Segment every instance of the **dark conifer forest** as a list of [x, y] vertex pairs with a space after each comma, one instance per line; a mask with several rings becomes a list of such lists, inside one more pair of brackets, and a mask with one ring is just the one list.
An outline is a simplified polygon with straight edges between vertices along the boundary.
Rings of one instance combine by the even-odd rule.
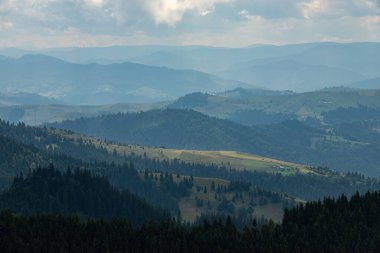
[[343, 195], [336, 199], [327, 198], [286, 210], [281, 224], [276, 224], [270, 221], [260, 225], [255, 221], [241, 229], [235, 227], [230, 217], [210, 221], [206, 219], [202, 224], [194, 225], [183, 224], [171, 219], [149, 222], [141, 226], [133, 226], [130, 219], [88, 219], [84, 220], [77, 216], [64, 216], [60, 214], [41, 214], [25, 216], [7, 210], [0, 212], [0, 244], [3, 252], [132, 252], [260, 252], [264, 253], [277, 252], [363, 252], [374, 253], [380, 251], [380, 221], [378, 213], [380, 212], [380, 191], [361, 195], [357, 194], [350, 198]]
[[151, 220], [158, 220], [169, 215], [154, 207], [127, 191], [120, 191], [110, 185], [106, 177], [93, 175], [90, 171], [77, 169], [73, 171], [70, 169], [63, 173], [57, 170], [51, 164], [50, 168], [38, 168], [31, 172], [26, 178], [22, 175], [15, 178], [10, 188], [2, 193], [0, 197], [0, 208], [4, 209], [8, 208], [20, 214], [27, 215], [42, 213], [76, 214], [83, 218], [103, 218], [107, 219], [116, 218], [128, 218], [132, 224], [139, 225], [143, 224]]

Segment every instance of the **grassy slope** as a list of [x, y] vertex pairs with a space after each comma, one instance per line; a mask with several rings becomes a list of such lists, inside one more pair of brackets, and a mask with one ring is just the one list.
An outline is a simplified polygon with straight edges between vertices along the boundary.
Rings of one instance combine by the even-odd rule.
[[207, 164], [218, 164], [222, 166], [230, 167], [238, 169], [245, 169], [255, 171], [276, 172], [280, 172], [285, 174], [298, 173], [296, 172], [305, 173], [309, 173], [312, 171], [305, 166], [299, 164], [291, 163], [263, 157], [252, 154], [245, 153], [232, 151], [209, 151], [189, 150], [185, 150], [165, 149], [161, 152], [170, 159], [179, 159], [183, 161], [190, 162], [196, 161]]
[[[374, 176], [379, 176], [380, 161], [377, 154], [380, 149], [378, 143], [369, 143], [353, 140], [344, 136], [337, 136], [325, 129], [316, 129], [294, 120], [285, 121], [281, 123], [262, 126], [249, 127], [229, 121], [207, 116], [198, 112], [187, 110], [169, 109], [167, 110], [158, 110], [134, 114], [116, 114], [93, 118], [66, 121], [61, 124], [55, 124], [47, 125], [64, 129], [69, 129], [83, 134], [96, 136], [98, 138], [153, 147], [166, 147], [175, 149], [198, 150], [211, 150], [215, 151], [228, 150], [244, 152], [291, 162], [316, 166], [326, 166], [339, 171], [359, 171], [364, 174]], [[186, 157], [186, 152], [179, 157]], [[353, 157], [353, 153], [358, 154]]]
[[[204, 164], [216, 164], [222, 166], [230, 166], [231, 168], [244, 169], [261, 172], [275, 172], [287, 175], [294, 173], [318, 173], [309, 168], [299, 164], [290, 163], [262, 157], [251, 154], [242, 153], [231, 151], [208, 151], [182, 150], [158, 148], [150, 148], [133, 145], [128, 145], [113, 143], [91, 137], [56, 129], [51, 129], [51, 134], [60, 136], [67, 140], [74, 141], [81, 140], [90, 144], [90, 142], [98, 147], [106, 148], [111, 153], [115, 151], [121, 155], [128, 154], [145, 155], [148, 157], [162, 160], [167, 159], [178, 159], [183, 161]], [[218, 206], [221, 202], [221, 199], [225, 198], [233, 204], [235, 208], [234, 215], [237, 215], [240, 209], [247, 209], [251, 208], [253, 216], [259, 218], [263, 217], [272, 219], [279, 222], [282, 218], [284, 205], [281, 202], [277, 203], [272, 203], [268, 198], [264, 197], [267, 201], [264, 203], [260, 203], [261, 196], [257, 196], [253, 198], [255, 204], [251, 203], [253, 191], [243, 192], [237, 192], [242, 194], [242, 199], [237, 199], [232, 202], [237, 191], [222, 193], [218, 194], [218, 198], [215, 199], [216, 190], [211, 190], [211, 185], [213, 181], [216, 186], [228, 186], [231, 181], [214, 178], [194, 177], [193, 186], [188, 197], [182, 197], [179, 201], [179, 206], [182, 218], [187, 221], [193, 221], [203, 213], [218, 213]], [[180, 182], [187, 175], [180, 175], [180, 178], [174, 177], [174, 181]], [[196, 204], [200, 201], [204, 202], [202, 206]], [[207, 187], [207, 194], [202, 190]], [[295, 200], [289, 197], [290, 202]], [[143, 179], [143, 174], [141, 171], [141, 176]], [[197, 188], [201, 189], [199, 192]]]
[[127, 145], [107, 142], [95, 138], [73, 133], [69, 133], [65, 131], [54, 129], [55, 130], [49, 130], [56, 134], [62, 135], [71, 140], [81, 139], [87, 142], [91, 142], [97, 146], [105, 148], [111, 153], [115, 150], [119, 154], [134, 154], [143, 156], [145, 154], [150, 158], [158, 159], [162, 160], [167, 159], [177, 159], [186, 162], [205, 164], [212, 164], [234, 168], [243, 170], [244, 169], [252, 171], [289, 174], [296, 173], [316, 173], [310, 168], [304, 165], [277, 160], [246, 153], [231, 151], [212, 151], [190, 150], [169, 149], [161, 148], [155, 148], [143, 147], [136, 145]]

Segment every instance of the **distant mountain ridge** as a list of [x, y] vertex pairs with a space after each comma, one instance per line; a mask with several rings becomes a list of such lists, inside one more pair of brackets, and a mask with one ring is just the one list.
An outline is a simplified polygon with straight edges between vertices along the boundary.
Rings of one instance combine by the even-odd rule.
[[25, 93], [21, 93], [0, 93], [0, 106], [4, 106], [23, 105], [44, 105], [57, 104], [61, 103], [60, 101], [50, 98], [38, 95], [39, 94]]
[[73, 104], [103, 104], [120, 102], [153, 101], [161, 101], [177, 97], [193, 91], [215, 92], [246, 85], [240, 82], [224, 80], [215, 76], [192, 70], [176, 70], [165, 67], [155, 67], [128, 62], [108, 65], [92, 64], [74, 64], [53, 57], [42, 55], [25, 55], [18, 59], [8, 58], [0, 61], [0, 86], [4, 90], [10, 90], [14, 92], [23, 92], [43, 94], [50, 97], [55, 97], [65, 102]]
[[278, 123], [286, 119], [297, 119], [303, 121], [313, 120], [322, 123], [324, 122], [324, 113], [342, 108], [357, 108], [362, 106], [370, 108], [380, 108], [380, 90], [366, 90], [354, 89], [343, 87], [336, 87], [310, 92], [301, 93], [283, 92], [272, 92], [264, 91], [259, 96], [256, 90], [242, 89], [238, 89], [224, 93], [214, 94], [195, 93], [189, 94], [178, 99], [171, 103], [168, 107], [174, 109], [188, 109], [197, 111], [207, 115], [225, 119], [229, 119], [245, 125], [260, 125], [268, 123]]
[[341, 68], [333, 67], [322, 65], [317, 65], [285, 59], [286, 60], [279, 60], [269, 63], [260, 64], [255, 61], [239, 64], [217, 74], [226, 78], [231, 79], [238, 80], [264, 87], [269, 87], [276, 90], [291, 90], [301, 92], [317, 90], [326, 87], [342, 85], [368, 78], [365, 75]]
[[257, 96], [269, 96], [284, 95], [288, 95], [293, 94], [295, 93], [289, 90], [279, 91], [268, 90], [262, 89], [248, 89], [240, 87], [237, 88], [232, 90], [230, 90], [215, 94], [215, 95], [229, 98], [233, 98], [242, 99]]
[[342, 85], [373, 78], [378, 78], [380, 71], [380, 43], [367, 42], [353, 43], [329, 43], [316, 43], [294, 44], [277, 46], [273, 45], [258, 45], [242, 48], [232, 48], [197, 46], [118, 46], [99, 48], [57, 48], [32, 51], [28, 50], [10, 49], [0, 50], [0, 54], [12, 57], [18, 57], [28, 54], [43, 54], [62, 59], [69, 62], [84, 64], [95, 63], [107, 64], [127, 62], [131, 62], [148, 65], [176, 69], [188, 69], [215, 74], [224, 78], [237, 80], [269, 89], [292, 89], [296, 91], [310, 91], [327, 87]]
[[317, 126], [323, 123], [328, 123], [324, 118], [326, 113], [343, 108], [353, 108], [366, 107], [375, 109], [380, 107], [380, 90], [364, 90], [346, 87], [332, 87], [313, 92], [299, 93], [288, 91], [276, 91], [248, 88], [238, 88], [216, 93], [207, 93], [197, 92], [188, 94], [176, 100], [153, 103], [123, 103], [94, 106], [81, 106], [57, 104], [52, 104], [60, 101], [48, 99], [39, 105], [34, 103], [19, 105], [15, 102], [4, 102], [0, 109], [0, 117], [13, 122], [23, 121], [28, 124], [37, 125], [70, 119], [74, 119], [82, 117], [91, 117], [122, 112], [122, 113], [146, 111], [154, 109], [188, 109], [197, 111], [207, 115], [230, 120], [247, 126], [277, 123], [290, 119], [295, 119], [310, 123]]
[[353, 88], [368, 89], [379, 89], [380, 87], [380, 77], [376, 77], [378, 78], [373, 78], [360, 81], [348, 84], [348, 86]]

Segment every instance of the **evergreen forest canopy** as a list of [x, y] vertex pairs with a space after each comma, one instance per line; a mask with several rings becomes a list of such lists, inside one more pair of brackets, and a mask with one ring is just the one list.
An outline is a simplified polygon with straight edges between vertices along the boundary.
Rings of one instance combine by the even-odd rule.
[[12, 184], [9, 189], [3, 192], [0, 197], [0, 209], [10, 209], [17, 213], [28, 215], [46, 213], [57, 213], [65, 215], [74, 214], [84, 218], [102, 218], [106, 219], [117, 218], [127, 218], [133, 225], [141, 225], [146, 223], [151, 220], [158, 220], [165, 217], [169, 218], [169, 215], [143, 201], [128, 191], [121, 191], [112, 186], [105, 177], [93, 175], [90, 171], [77, 169], [73, 171], [70, 169], [63, 173], [55, 169], [51, 164], [49, 168], [35, 168], [25, 179], [22, 174], [14, 179]]
[[91, 220], [81, 221], [77, 216], [45, 215], [19, 216], [7, 211], [0, 212], [0, 243], [2, 247], [2, 252], [54, 252], [58, 249], [62, 252], [209, 252], [345, 252], [378, 252], [380, 248], [380, 222], [378, 213], [380, 212], [380, 192], [375, 192], [362, 195], [357, 194], [349, 199], [343, 195], [336, 199], [326, 198], [322, 201], [310, 202], [292, 209], [287, 209], [281, 224], [270, 222], [258, 226], [256, 220], [241, 230], [237, 230], [229, 216], [226, 220], [216, 219], [210, 222], [206, 219], [200, 224], [191, 226], [171, 220], [166, 220], [159, 222], [150, 222], [140, 227], [133, 227], [129, 221], [124, 219], [102, 220]]

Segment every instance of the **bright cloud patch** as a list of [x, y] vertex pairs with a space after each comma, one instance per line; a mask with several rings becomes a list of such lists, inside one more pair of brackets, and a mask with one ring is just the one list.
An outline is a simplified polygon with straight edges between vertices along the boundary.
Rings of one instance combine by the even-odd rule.
[[151, 0], [146, 2], [148, 9], [152, 15], [156, 23], [159, 24], [164, 23], [173, 26], [180, 21], [185, 13], [189, 11], [197, 11], [199, 15], [205, 16], [213, 12], [216, 4], [221, 3], [227, 3], [231, 0]]
[[304, 18], [309, 19], [313, 17], [315, 15], [319, 15], [317, 14], [325, 12], [329, 9], [328, 2], [329, 1], [319, 0], [314, 0], [307, 2], [303, 2], [299, 4], [299, 7], [302, 14]]
[[96, 7], [102, 7], [104, 3], [104, 0], [85, 0], [85, 1], [88, 5], [92, 5]]

